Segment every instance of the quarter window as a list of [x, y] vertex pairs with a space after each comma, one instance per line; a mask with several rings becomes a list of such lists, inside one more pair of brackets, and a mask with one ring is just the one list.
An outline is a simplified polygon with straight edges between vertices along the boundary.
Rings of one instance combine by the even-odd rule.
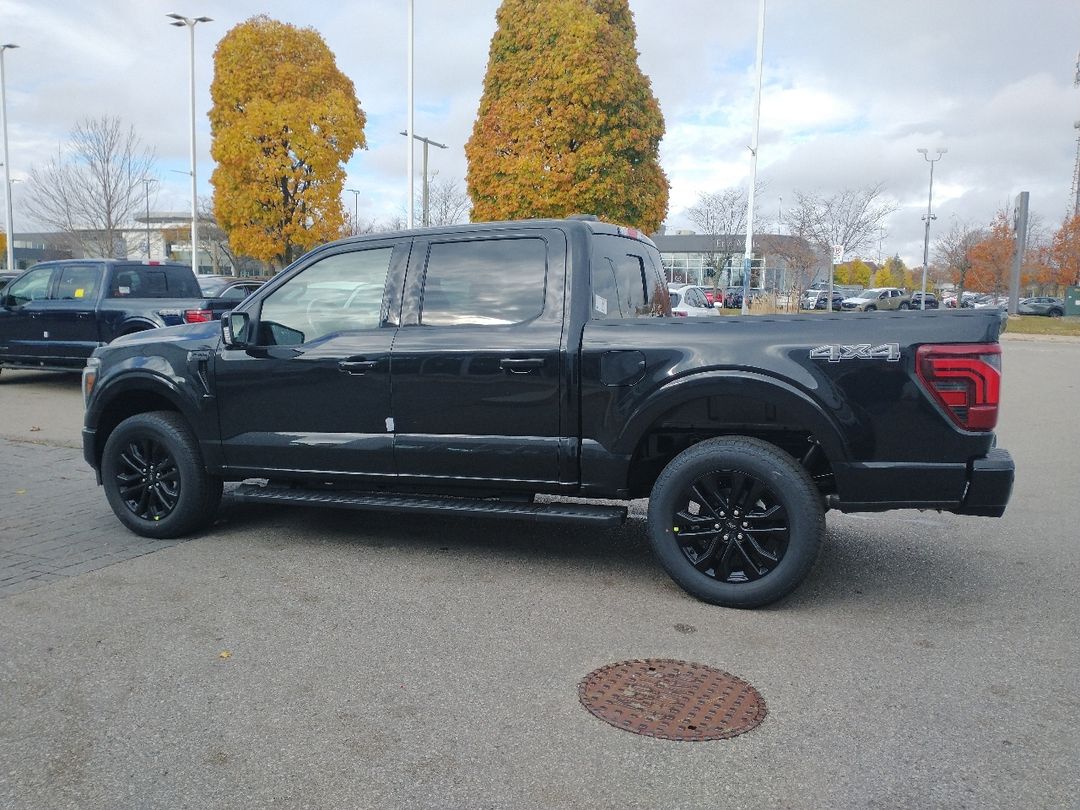
[[668, 292], [658, 269], [660, 265], [659, 254], [641, 242], [611, 235], [596, 235], [593, 239], [594, 248], [592, 258], [592, 318], [597, 319], [614, 319], [666, 315], [670, 315], [670, 307], [678, 304], [669, 301]]

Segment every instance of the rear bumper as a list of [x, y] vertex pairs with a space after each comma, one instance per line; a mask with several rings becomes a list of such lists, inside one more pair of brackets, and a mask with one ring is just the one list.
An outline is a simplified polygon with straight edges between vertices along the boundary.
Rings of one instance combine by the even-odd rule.
[[1005, 449], [995, 448], [990, 451], [986, 457], [977, 459], [972, 463], [969, 478], [969, 484], [960, 508], [953, 510], [958, 514], [1000, 517], [1004, 512], [1011, 494], [1015, 473], [1015, 466], [1010, 454]]
[[984, 456], [967, 463], [943, 464], [883, 463], [860, 463], [836, 465], [834, 469], [839, 496], [830, 496], [829, 506], [845, 512], [877, 512], [898, 509], [931, 509], [966, 515], [998, 517], [1004, 513], [1011, 493], [1016, 467], [1008, 451], [994, 447]]

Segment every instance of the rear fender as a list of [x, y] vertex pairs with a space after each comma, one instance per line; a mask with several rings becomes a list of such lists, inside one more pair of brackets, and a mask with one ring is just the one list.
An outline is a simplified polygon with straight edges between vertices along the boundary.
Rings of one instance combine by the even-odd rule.
[[[706, 427], [732, 433], [743, 432], [792, 430], [808, 432], [815, 438], [831, 462], [848, 460], [851, 455], [835, 414], [829, 412], [806, 392], [786, 382], [762, 374], [737, 370], [698, 372], [673, 380], [652, 395], [626, 422], [616, 441], [612, 452], [630, 457], [644, 436], [668, 414], [691, 402], [705, 400], [708, 419]], [[852, 414], [850, 429], [855, 428], [855, 420]]]

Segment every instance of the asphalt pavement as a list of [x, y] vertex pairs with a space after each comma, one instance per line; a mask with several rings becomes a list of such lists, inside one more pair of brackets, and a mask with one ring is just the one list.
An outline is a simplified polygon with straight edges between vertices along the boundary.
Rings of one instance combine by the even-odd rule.
[[[1001, 520], [905, 511], [881, 515], [828, 515], [828, 537], [815, 569], [795, 594], [771, 608], [743, 612], [704, 605], [681, 592], [651, 559], [640, 520], [617, 530], [240, 505], [226, 499], [215, 526], [195, 539], [161, 544], [132, 537], [114, 518], [78, 451], [79, 397], [77, 377], [5, 371], [0, 377], [0, 556], [34, 558], [42, 576], [0, 579], [0, 808], [314, 807], [319, 808], [1078, 807], [1080, 750], [1080, 593], [1077, 414], [1080, 409], [1080, 344], [1004, 337], [1004, 404], [998, 434], [1019, 465], [1012, 503]], [[674, 658], [718, 667], [753, 683], [769, 706], [757, 729], [728, 741], [686, 743], [638, 736], [602, 723], [578, 705], [578, 682], [599, 666], [641, 658]]]

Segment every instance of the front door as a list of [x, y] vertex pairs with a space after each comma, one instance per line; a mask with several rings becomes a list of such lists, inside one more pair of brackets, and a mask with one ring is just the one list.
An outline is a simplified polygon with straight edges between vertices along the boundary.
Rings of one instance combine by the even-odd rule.
[[46, 363], [47, 332], [41, 325], [41, 318], [48, 308], [48, 298], [56, 266], [45, 266], [33, 269], [11, 282], [5, 290], [0, 313], [0, 357], [10, 362], [33, 364]]
[[226, 465], [238, 473], [360, 479], [394, 474], [390, 408], [390, 352], [396, 330], [400, 295], [393, 294], [394, 278], [399, 289], [408, 255], [408, 242], [381, 241], [337, 246], [313, 256], [307, 266], [281, 283], [271, 283], [240, 308], [252, 316], [246, 348], [221, 349], [215, 363], [215, 384], [218, 395], [221, 435]]
[[551, 229], [524, 229], [496, 234], [452, 234], [416, 240], [406, 285], [406, 307], [392, 353], [393, 416], [395, 424], [395, 457], [399, 474], [418, 483], [448, 479], [520, 489], [576, 481], [575, 428], [563, 423], [569, 419], [561, 349], [566, 245], [562, 233]]

